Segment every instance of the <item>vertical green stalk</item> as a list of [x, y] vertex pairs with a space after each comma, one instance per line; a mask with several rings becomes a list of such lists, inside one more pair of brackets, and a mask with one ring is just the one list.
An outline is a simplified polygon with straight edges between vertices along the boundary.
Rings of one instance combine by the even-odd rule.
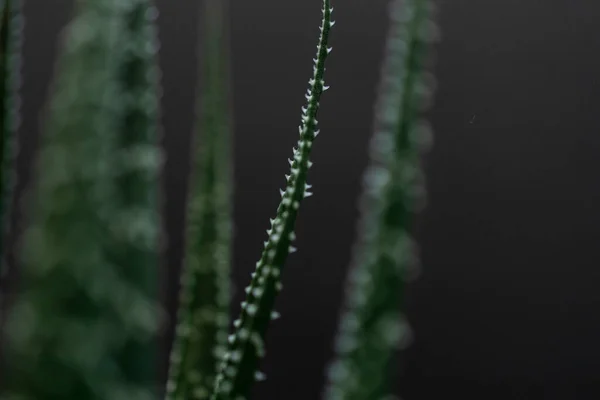
[[329, 369], [325, 400], [349, 400], [382, 399], [391, 394], [395, 380], [392, 359], [408, 332], [407, 326], [402, 317], [404, 286], [407, 272], [415, 261], [414, 246], [409, 234], [412, 212], [423, 194], [423, 184], [419, 163], [423, 135], [429, 132], [419, 118], [419, 106], [427, 89], [423, 80], [423, 64], [428, 38], [430, 4], [428, 0], [393, 0], [391, 4], [389, 32], [379, 97], [376, 109], [375, 131], [371, 144], [371, 164], [366, 172], [364, 182], [365, 187], [361, 200], [360, 238], [356, 245], [353, 263], [349, 276], [345, 311], [342, 315], [336, 345], [336, 358]]
[[4, 248], [5, 236], [9, 228], [10, 220], [10, 214], [13, 204], [13, 190], [16, 172], [14, 163], [16, 151], [16, 138], [19, 121], [19, 102], [20, 72], [22, 37], [22, 9], [21, 0], [2, 0], [0, 4], [0, 158], [0, 276], [7, 274], [6, 257]]
[[[119, 40], [123, 48], [117, 69], [121, 112], [117, 125], [114, 157], [117, 170], [115, 177], [115, 209], [113, 213], [112, 239], [107, 248], [108, 256], [118, 269], [120, 278], [158, 311], [158, 284], [161, 231], [159, 202], [160, 184], [159, 174], [163, 156], [159, 143], [159, 73], [157, 61], [158, 46], [155, 22], [158, 13], [152, 0], [122, 0], [124, 33]], [[150, 391], [151, 397], [156, 397], [157, 360], [155, 336], [159, 314], [149, 315], [147, 330], [135, 336], [130, 336], [116, 352], [115, 356], [124, 380], [141, 391]]]
[[208, 398], [214, 384], [219, 359], [225, 351], [229, 321], [230, 289], [230, 272], [232, 237], [232, 189], [231, 104], [228, 97], [230, 79], [226, 21], [228, 1], [223, 0], [206, 0], [203, 20], [205, 25], [204, 60], [200, 75], [202, 92], [198, 93], [202, 105], [198, 113], [197, 138], [193, 159], [187, 220], [186, 252], [181, 279], [180, 303], [175, 338], [171, 356], [166, 398], [170, 400], [197, 399]]
[[106, 249], [112, 239], [114, 212], [117, 205], [114, 190], [114, 145], [123, 103], [117, 74], [122, 55], [120, 43], [124, 34], [123, 18], [124, 4], [122, 0], [77, 0], [75, 14], [63, 37], [63, 51], [58, 63], [47, 118], [43, 127], [37, 163], [35, 189], [29, 200], [28, 226], [21, 242], [22, 288], [7, 321], [8, 344], [6, 348], [8, 369], [6, 398], [39, 400], [92, 399], [122, 400], [147, 399], [147, 394], [129, 381], [117, 355], [133, 337], [146, 334], [154, 323], [152, 306], [145, 295], [121, 276], [121, 268], [107, 259]]
[[306, 95], [307, 107], [303, 109], [302, 122], [298, 147], [294, 149], [294, 157], [290, 159], [291, 173], [287, 177], [287, 189], [281, 192], [282, 199], [277, 211], [275, 219], [271, 220], [271, 227], [267, 232], [269, 236], [261, 257], [252, 276], [252, 281], [246, 289], [247, 298], [243, 303], [240, 317], [234, 321], [235, 332], [228, 337], [228, 348], [223, 359], [211, 399], [216, 400], [234, 399], [238, 400], [248, 398], [253, 382], [265, 378], [256, 368], [265, 351], [264, 341], [270, 321], [278, 317], [277, 313], [273, 310], [275, 299], [282, 286], [280, 277], [284, 264], [289, 253], [295, 251], [291, 244], [295, 237], [294, 228], [300, 202], [312, 194], [306, 181], [308, 170], [312, 164], [309, 159], [313, 142], [318, 133], [316, 117], [322, 92], [327, 89], [323, 80], [326, 58], [331, 50], [328, 46], [329, 33], [332, 26], [330, 0], [324, 0], [321, 30], [313, 74], [309, 82], [310, 87]]

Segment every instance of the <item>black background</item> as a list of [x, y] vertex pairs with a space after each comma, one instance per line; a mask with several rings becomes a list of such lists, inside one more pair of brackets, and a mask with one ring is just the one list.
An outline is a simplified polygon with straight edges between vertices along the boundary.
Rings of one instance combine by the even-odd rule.
[[[441, 41], [435, 46], [436, 103], [428, 114], [435, 130], [435, 145], [426, 160], [429, 200], [425, 211], [418, 216], [416, 234], [422, 250], [422, 275], [407, 290], [408, 316], [415, 333], [415, 342], [403, 356], [405, 366], [397, 385], [405, 400], [455, 397], [465, 399], [597, 399], [600, 393], [600, 326], [597, 322], [600, 305], [600, 210], [596, 205], [600, 196], [600, 115], [600, 3], [595, 0], [453, 0], [440, 4]], [[256, 386], [255, 399], [318, 399], [324, 382], [324, 366], [330, 355], [357, 213], [357, 196], [364, 167], [387, 21], [387, 0], [334, 0], [336, 25], [331, 38], [332, 51], [325, 79], [332, 88], [323, 96], [319, 118], [322, 133], [315, 143], [310, 178], [315, 195], [303, 203], [297, 229], [299, 251], [289, 258], [277, 307], [283, 317], [271, 327], [263, 369], [269, 378]], [[246, 285], [275, 211], [297, 131], [318, 34], [321, 0], [247, 0], [231, 2], [235, 122], [235, 282], [239, 288]], [[165, 223], [169, 238], [162, 280], [166, 305], [173, 311], [183, 244], [182, 238], [195, 94], [200, 2], [190, 0], [159, 0], [165, 143], [169, 155], [164, 176], [166, 194]], [[38, 116], [46, 97], [58, 32], [69, 16], [70, 0], [27, 0], [22, 129], [19, 194], [29, 178], [39, 124]], [[172, 332], [166, 331], [161, 375], [165, 376], [168, 345]]]

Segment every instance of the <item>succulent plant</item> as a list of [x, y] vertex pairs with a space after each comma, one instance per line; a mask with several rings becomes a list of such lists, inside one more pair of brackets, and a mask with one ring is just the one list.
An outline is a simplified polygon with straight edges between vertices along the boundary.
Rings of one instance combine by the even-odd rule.
[[228, 98], [230, 74], [226, 37], [226, 20], [227, 2], [223, 0], [207, 0], [204, 7], [205, 41], [203, 47], [205, 59], [201, 73], [201, 90], [198, 97], [200, 106], [196, 128], [196, 144], [194, 149], [187, 219], [186, 253], [182, 272], [178, 316], [167, 387], [167, 399], [177, 400], [193, 398], [200, 399], [209, 397], [217, 374], [219, 357], [224, 354], [229, 325], [231, 244], [232, 240], [232, 191], [231, 104]]
[[354, 258], [348, 279], [345, 309], [341, 317], [335, 346], [336, 356], [328, 370], [328, 385], [325, 392], [326, 400], [347, 400], [382, 399], [392, 391], [395, 371], [392, 367], [396, 350], [404, 344], [410, 332], [403, 315], [404, 282], [417, 261], [414, 241], [410, 235], [412, 213], [422, 200], [424, 193], [423, 176], [419, 167], [419, 157], [424, 145], [430, 142], [430, 127], [419, 118], [419, 108], [430, 89], [424, 75], [424, 58], [432, 28], [430, 16], [431, 3], [427, 0], [393, 0], [390, 5], [390, 23], [376, 112], [375, 130], [370, 147], [371, 162], [364, 176], [364, 190], [359, 202], [362, 214], [359, 226], [359, 237], [355, 246]]
[[[21, 265], [21, 285], [7, 319], [7, 377], [2, 400], [64, 400], [69, 399], [152, 400], [158, 396], [156, 338], [163, 319], [158, 297], [158, 280], [162, 247], [160, 173], [165, 155], [160, 145], [160, 72], [158, 68], [157, 9], [151, 0], [77, 0], [72, 20], [62, 36], [62, 49], [43, 123], [35, 180], [26, 199], [26, 227], [18, 252]], [[294, 252], [296, 218], [303, 199], [312, 195], [307, 179], [313, 142], [319, 133], [317, 119], [321, 96], [328, 88], [324, 81], [333, 11], [329, 0], [324, 0], [318, 45], [298, 136], [281, 198], [237, 318], [230, 317], [233, 228], [233, 134], [227, 0], [204, 0], [202, 64], [186, 223], [186, 245], [175, 332], [166, 387], [166, 400], [241, 400], [249, 398], [254, 382], [266, 379], [259, 369], [269, 325], [280, 316], [274, 308], [288, 254]], [[417, 258], [410, 232], [412, 215], [425, 192], [418, 160], [431, 132], [419, 113], [422, 102], [431, 92], [424, 62], [432, 27], [432, 4], [427, 0], [391, 0], [389, 33], [376, 113], [375, 129], [370, 148], [371, 163], [365, 174], [358, 238], [348, 280], [344, 312], [341, 316], [334, 361], [329, 369], [325, 400], [381, 400], [392, 395], [393, 357], [409, 331], [402, 316], [404, 283]], [[4, 234], [12, 204], [16, 128], [19, 120], [19, 68], [22, 20], [20, 0], [2, 0], [0, 6], [0, 225]], [[2, 267], [6, 253], [0, 240]]]
[[224, 355], [211, 400], [219, 400], [248, 398], [253, 382], [264, 379], [264, 374], [257, 369], [265, 350], [264, 342], [267, 330], [271, 321], [278, 318], [279, 314], [274, 309], [275, 298], [282, 288], [281, 275], [287, 256], [297, 250], [292, 245], [295, 238], [294, 227], [300, 203], [303, 199], [312, 195], [307, 179], [307, 173], [312, 164], [309, 159], [313, 142], [318, 133], [316, 117], [319, 109], [319, 101], [322, 93], [328, 89], [323, 79], [326, 59], [331, 50], [328, 44], [330, 30], [334, 23], [331, 19], [332, 8], [329, 0], [324, 0], [319, 40], [313, 73], [306, 96], [307, 106], [303, 109], [302, 122], [298, 129], [300, 137], [289, 163], [291, 168], [290, 174], [286, 176], [287, 186], [285, 190], [280, 190], [282, 199], [270, 227], [267, 231], [268, 237], [264, 244], [264, 249], [253, 273], [251, 284], [245, 288], [246, 299], [242, 304], [241, 314], [234, 322], [234, 332], [228, 337], [228, 349]]
[[13, 206], [13, 188], [16, 180], [14, 164], [17, 150], [16, 136], [20, 121], [20, 101], [19, 92], [21, 76], [20, 72], [23, 22], [21, 0], [2, 0], [0, 4], [0, 134], [0, 165], [2, 169], [0, 173], [0, 280], [8, 273], [6, 262], [5, 236], [9, 229], [11, 210]]

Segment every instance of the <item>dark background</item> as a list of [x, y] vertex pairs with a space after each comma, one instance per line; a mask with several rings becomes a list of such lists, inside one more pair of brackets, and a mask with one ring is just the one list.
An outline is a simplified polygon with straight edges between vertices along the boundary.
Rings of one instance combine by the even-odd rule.
[[[600, 3], [596, 0], [452, 0], [440, 4], [441, 41], [435, 48], [436, 101], [429, 115], [435, 131], [435, 145], [426, 160], [429, 199], [426, 210], [417, 217], [416, 235], [421, 246], [422, 274], [408, 287], [408, 316], [415, 333], [415, 343], [402, 355], [406, 366], [397, 384], [405, 400], [444, 398], [483, 399], [596, 399], [600, 394], [600, 290], [600, 207], [600, 134]], [[342, 289], [354, 234], [361, 174], [366, 165], [368, 143], [387, 20], [387, 0], [334, 0], [336, 27], [325, 81], [332, 87], [323, 97], [319, 119], [322, 132], [315, 144], [310, 178], [315, 195], [303, 203], [297, 229], [299, 252], [289, 257], [277, 309], [284, 315], [270, 330], [264, 370], [269, 378], [256, 386], [255, 399], [318, 399], [324, 380], [324, 365], [330, 357]], [[321, 0], [246, 0], [231, 2], [235, 122], [235, 280], [239, 288], [246, 285], [265, 238], [269, 217], [273, 217], [295, 140], [318, 34]], [[160, 0], [161, 66], [163, 70], [165, 143], [169, 156], [164, 174], [166, 227], [169, 237], [162, 279], [166, 304], [173, 311], [183, 245], [182, 238], [195, 95], [200, 1], [191, 0]], [[19, 193], [28, 180], [38, 131], [38, 116], [46, 97], [59, 29], [67, 22], [70, 0], [27, 0], [22, 130]], [[162, 377], [165, 373], [170, 331], [164, 334]]]

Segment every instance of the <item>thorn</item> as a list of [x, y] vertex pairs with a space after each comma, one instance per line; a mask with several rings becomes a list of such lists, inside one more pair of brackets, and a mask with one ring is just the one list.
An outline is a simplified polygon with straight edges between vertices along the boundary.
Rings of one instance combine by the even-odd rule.
[[320, 130], [316, 130], [314, 133], [314, 137], [318, 137], [317, 136], [320, 132]]
[[263, 373], [259, 371], [256, 371], [255, 374], [255, 379], [258, 381], [262, 381], [266, 380], [266, 375]]
[[271, 320], [275, 320], [280, 318], [281, 317], [280, 313], [276, 311], [272, 311], [271, 316]]
[[332, 47], [328, 47], [327, 50], [327, 54], [328, 54], [332, 51]]
[[313, 195], [313, 193], [306, 190], [304, 193], [304, 198], [305, 198], [309, 197]]
[[327, 91], [330, 87], [331, 86], [323, 86], [323, 91]]
[[335, 25], [335, 21], [330, 21], [329, 26], [330, 28], [334, 26]]
[[279, 189], [281, 197], [283, 197], [285, 193], [286, 192], [280, 189], [280, 191]]
[[292, 246], [291, 247], [290, 245], [289, 250], [290, 255], [291, 253], [295, 253], [297, 250], [297, 248]]

